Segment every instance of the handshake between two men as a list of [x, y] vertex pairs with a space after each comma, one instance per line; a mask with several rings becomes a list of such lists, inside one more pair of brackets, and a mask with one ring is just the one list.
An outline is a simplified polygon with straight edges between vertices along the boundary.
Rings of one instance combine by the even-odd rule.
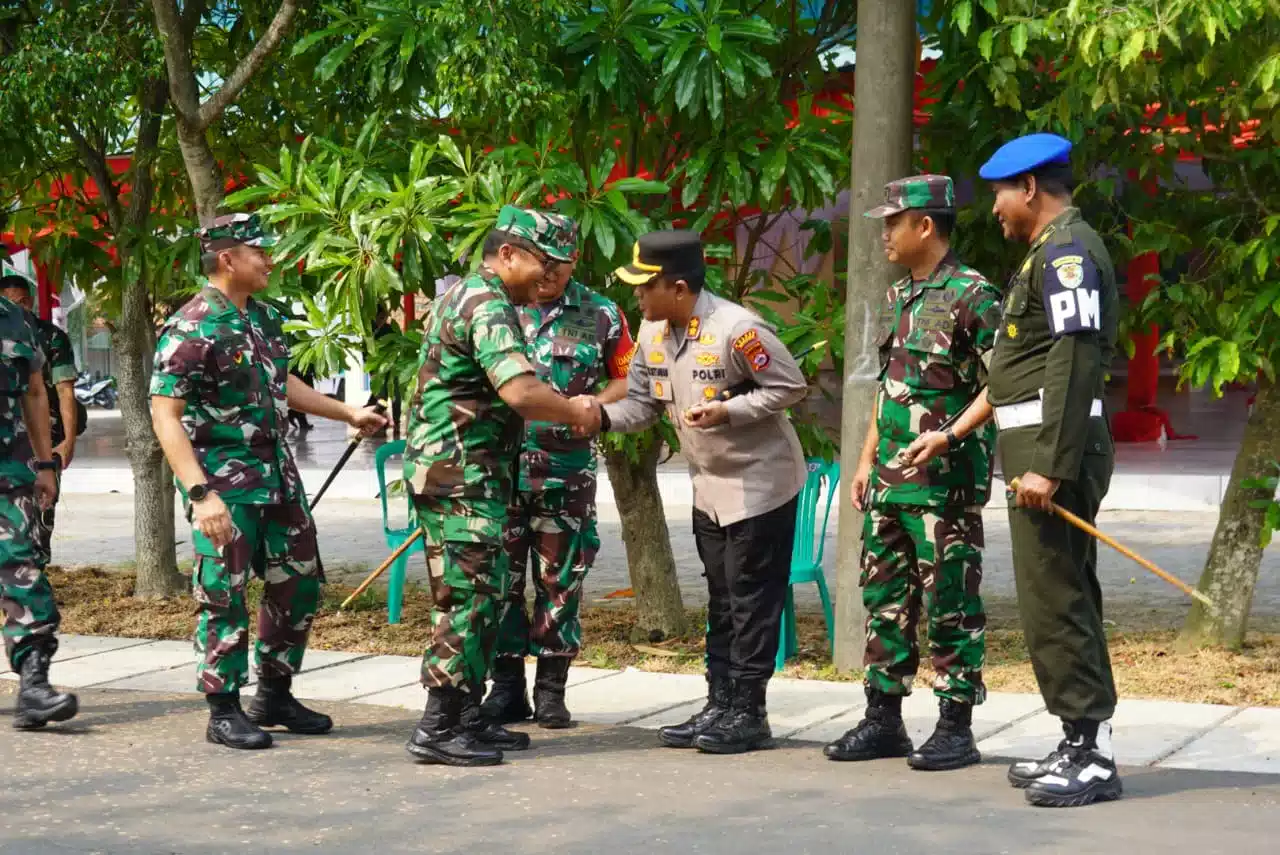
[[[592, 395], [581, 395], [570, 399], [570, 403], [579, 411], [582, 419], [572, 424], [573, 435], [581, 437], [592, 436], [608, 429], [609, 425], [600, 400]], [[681, 415], [686, 425], [693, 428], [706, 429], [726, 423], [730, 417], [723, 401], [712, 401], [686, 409]]]

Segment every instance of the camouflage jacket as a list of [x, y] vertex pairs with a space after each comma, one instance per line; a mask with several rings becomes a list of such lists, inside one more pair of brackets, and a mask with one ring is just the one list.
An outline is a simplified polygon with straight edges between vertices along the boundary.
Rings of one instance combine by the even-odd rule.
[[949, 418], [965, 409], [986, 383], [984, 359], [993, 346], [1001, 311], [1001, 292], [976, 271], [961, 264], [949, 253], [928, 281], [914, 283], [909, 276], [891, 285], [880, 318], [877, 337], [881, 367], [876, 418], [879, 440], [871, 485], [873, 503], [927, 506], [984, 505], [989, 496], [996, 428], [990, 422], [969, 436], [958, 448], [929, 462], [923, 469], [906, 469], [897, 459], [898, 452], [906, 447], [921, 433], [938, 428]]
[[290, 449], [283, 436], [288, 414], [287, 395], [289, 351], [284, 339], [280, 314], [265, 303], [250, 298], [243, 313], [211, 284], [178, 310], [162, 328], [157, 345], [150, 389], [152, 395], [185, 399], [186, 406], [182, 421], [209, 484], [225, 502], [240, 504], [276, 504], [303, 500], [302, 484]]
[[[74, 381], [77, 373], [71, 341], [67, 334], [54, 323], [42, 319], [31, 313], [27, 313], [28, 324], [34, 329], [37, 343], [44, 357], [43, 377], [49, 404], [52, 443], [56, 446], [65, 438], [65, 427], [62, 421], [60, 404], [56, 386], [59, 382]], [[19, 432], [24, 435], [24, 445], [29, 449], [29, 444], [25, 440], [25, 426], [20, 422]]]
[[526, 356], [519, 316], [498, 275], [485, 267], [455, 283], [433, 303], [425, 318], [416, 390], [411, 403], [404, 467], [405, 479], [416, 497], [510, 500], [521, 435], [522, 418], [499, 397], [497, 389], [520, 375], [535, 373]]
[[[614, 302], [590, 290], [576, 280], [571, 280], [560, 300], [550, 305], [532, 305], [522, 308], [521, 315], [528, 356], [539, 379], [567, 397], [596, 393], [604, 379], [626, 378], [629, 364], [627, 360], [632, 345], [625, 317]], [[526, 423], [520, 463], [520, 489], [524, 491], [563, 487], [567, 478], [594, 474], [597, 466], [593, 439], [573, 437], [572, 428], [554, 423], [531, 421]]]
[[21, 400], [29, 388], [31, 374], [43, 370], [45, 361], [28, 313], [17, 305], [0, 296], [0, 494], [28, 488], [35, 482], [35, 473], [28, 462], [29, 455], [19, 452], [20, 435], [25, 435]]

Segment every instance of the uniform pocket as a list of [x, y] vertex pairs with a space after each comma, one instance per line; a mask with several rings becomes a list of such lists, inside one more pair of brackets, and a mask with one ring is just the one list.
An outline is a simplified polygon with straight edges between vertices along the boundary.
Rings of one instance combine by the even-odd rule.
[[1013, 283], [1003, 305], [1003, 312], [1006, 317], [1018, 317], [1024, 315], [1027, 311], [1029, 303], [1030, 285], [1029, 280], [1024, 277], [1018, 277]]
[[207, 555], [197, 555], [192, 573], [193, 589], [193, 597], [197, 603], [224, 608], [230, 605], [232, 596], [232, 580], [221, 560]]

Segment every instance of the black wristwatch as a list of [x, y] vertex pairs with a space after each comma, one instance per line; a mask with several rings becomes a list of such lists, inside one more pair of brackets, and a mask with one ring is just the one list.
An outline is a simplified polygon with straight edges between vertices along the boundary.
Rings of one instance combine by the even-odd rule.
[[953, 449], [958, 445], [959, 441], [950, 427], [943, 433], [947, 440], [949, 450]]
[[35, 471], [57, 471], [59, 467], [57, 462], [52, 460], [44, 461], [37, 460], [35, 463]]
[[609, 431], [611, 427], [611, 421], [607, 412], [602, 405], [600, 411], [600, 417], [601, 421], [600, 432], [604, 433]]
[[203, 501], [209, 494], [207, 484], [202, 483], [194, 485], [188, 490], [188, 494], [190, 501], [195, 502]]

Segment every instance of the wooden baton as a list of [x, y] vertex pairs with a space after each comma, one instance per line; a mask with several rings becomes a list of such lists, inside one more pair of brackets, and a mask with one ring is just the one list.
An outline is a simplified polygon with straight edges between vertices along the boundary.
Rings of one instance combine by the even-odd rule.
[[[1050, 503], [1054, 513], [1137, 563], [1180, 590], [1203, 603], [1211, 609], [1215, 609], [1214, 604], [1206, 595], [1125, 547], [1084, 520], [1057, 504]], [[1009, 487], [1016, 491], [1019, 487], [1019, 478], [1015, 477], [1009, 483]]]
[[379, 567], [366, 577], [353, 593], [340, 605], [339, 611], [345, 608], [357, 597], [361, 594], [414, 543], [423, 535], [423, 529], [418, 527], [418, 530], [390, 555]]

